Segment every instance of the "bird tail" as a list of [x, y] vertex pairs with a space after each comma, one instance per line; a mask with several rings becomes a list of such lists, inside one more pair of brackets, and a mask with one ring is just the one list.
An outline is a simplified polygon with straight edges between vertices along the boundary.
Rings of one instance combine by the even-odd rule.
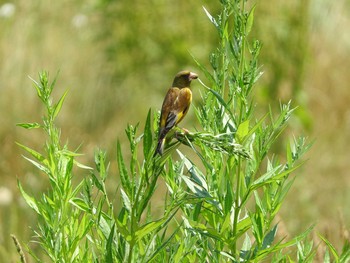
[[165, 138], [161, 138], [158, 140], [158, 144], [156, 150], [154, 154], [154, 156], [157, 154], [162, 155], [164, 150], [164, 148]]

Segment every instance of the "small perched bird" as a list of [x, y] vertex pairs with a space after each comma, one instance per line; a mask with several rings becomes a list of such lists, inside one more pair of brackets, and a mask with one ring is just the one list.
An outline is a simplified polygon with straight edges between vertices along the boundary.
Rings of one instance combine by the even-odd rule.
[[168, 91], [164, 99], [161, 111], [159, 126], [158, 144], [156, 149], [155, 156], [158, 152], [162, 156], [164, 148], [165, 138], [168, 132], [184, 118], [188, 111], [192, 100], [192, 93], [190, 87], [191, 81], [198, 78], [198, 75], [192, 72], [188, 71], [180, 71], [175, 77], [172, 86]]

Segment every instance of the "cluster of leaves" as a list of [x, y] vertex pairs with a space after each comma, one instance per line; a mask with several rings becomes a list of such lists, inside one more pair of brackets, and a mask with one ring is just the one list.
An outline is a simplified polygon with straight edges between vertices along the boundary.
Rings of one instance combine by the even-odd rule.
[[[49, 259], [55, 262], [238, 262], [259, 262], [267, 258], [276, 261], [286, 261], [294, 257], [301, 261], [311, 260], [316, 255], [313, 246], [303, 241], [311, 229], [288, 241], [276, 238], [278, 227], [274, 220], [293, 181], [290, 175], [303, 163], [299, 160], [309, 146], [301, 136], [287, 144], [285, 158], [279, 158], [271, 152], [271, 148], [285, 128], [293, 110], [290, 103], [281, 106], [280, 113], [276, 116], [270, 111], [260, 118], [256, 118], [251, 94], [253, 86], [261, 74], [257, 60], [261, 44], [256, 41], [251, 44], [247, 38], [253, 24], [254, 8], [247, 12], [244, 1], [234, 1], [222, 0], [222, 13], [213, 17], [206, 9], [205, 12], [217, 30], [219, 37], [219, 47], [210, 56], [212, 71], [197, 63], [208, 83], [201, 82], [204, 89], [202, 95], [203, 103], [195, 109], [202, 131], [193, 133], [175, 132], [177, 140], [168, 146], [163, 156], [155, 155], [158, 115], [149, 111], [143, 133], [138, 136], [138, 126], [128, 126], [126, 130], [130, 151], [130, 158], [127, 162], [119, 141], [117, 145], [117, 161], [120, 180], [119, 199], [111, 199], [106, 187], [109, 167], [106, 161], [106, 155], [102, 150], [95, 153], [95, 170], [80, 164], [75, 160], [78, 154], [69, 150], [67, 145], [61, 146], [59, 129], [55, 125], [55, 120], [62, 106], [66, 93], [56, 103], [52, 102], [51, 95], [55, 82], [49, 83], [48, 74], [44, 72], [39, 75], [39, 82], [34, 82], [37, 93], [46, 108], [46, 114], [41, 123], [27, 123], [18, 125], [27, 129], [42, 128], [47, 135], [44, 154], [20, 144], [33, 158], [24, 157], [49, 177], [50, 189], [39, 198], [30, 196], [19, 183], [19, 188], [28, 205], [38, 214], [39, 224], [35, 231], [37, 241]], [[152, 209], [152, 199], [155, 195], [160, 178], [165, 182], [167, 190], [162, 211]], [[72, 182], [74, 165], [87, 169], [91, 174], [75, 186]], [[198, 157], [192, 159], [176, 148], [183, 143]], [[339, 255], [326, 240], [334, 257], [349, 258], [349, 253]], [[293, 257], [285, 248], [297, 246], [297, 253]], [[33, 257], [38, 261], [42, 260], [32, 252]], [[173, 159], [176, 151], [178, 159]]]

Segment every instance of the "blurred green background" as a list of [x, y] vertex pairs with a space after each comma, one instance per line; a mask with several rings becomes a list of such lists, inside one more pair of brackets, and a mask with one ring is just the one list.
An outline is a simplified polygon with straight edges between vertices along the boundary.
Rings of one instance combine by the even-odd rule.
[[[57, 98], [68, 88], [69, 92], [58, 123], [62, 130], [62, 139], [69, 142], [71, 149], [79, 148], [79, 152], [86, 154], [78, 160], [92, 166], [94, 150], [99, 147], [107, 150], [111, 163], [111, 177], [116, 178], [115, 161], [115, 143], [117, 138], [124, 140], [124, 129], [127, 123], [142, 125], [149, 108], [158, 110], [175, 73], [183, 69], [189, 69], [199, 73], [190, 54], [207, 65], [209, 53], [215, 49], [217, 42], [217, 35], [202, 9], [202, 4], [214, 15], [220, 10], [219, 1], [207, 0], [200, 1], [188, 0], [169, 1], [161, 0], [139, 0], [131, 2], [126, 0], [50, 1], [31, 1], [21, 0], [8, 2], [0, 0], [0, 177], [0, 261], [18, 258], [9, 234], [14, 233], [22, 243], [27, 243], [33, 233], [29, 226], [35, 226], [35, 215], [26, 206], [20, 196], [17, 186], [17, 178], [34, 194], [47, 188], [47, 181], [20, 156], [24, 153], [15, 145], [17, 141], [42, 151], [43, 134], [36, 130], [26, 131], [16, 127], [15, 123], [40, 121], [42, 110], [29, 77], [36, 79], [40, 70], [49, 70], [52, 80], [59, 71], [55, 93]], [[269, 103], [277, 109], [280, 101], [292, 100], [299, 107], [288, 131], [288, 136], [303, 134], [316, 141], [307, 156], [308, 161], [299, 172], [293, 187], [281, 211], [279, 219], [284, 232], [290, 236], [298, 233], [313, 223], [317, 223], [316, 229], [339, 246], [342, 237], [346, 232], [340, 227], [350, 227], [350, 178], [349, 167], [350, 155], [347, 144], [350, 139], [350, 73], [350, 35], [348, 29], [350, 25], [350, 2], [346, 0], [306, 0], [284, 1], [256, 1], [255, 22], [252, 37], [259, 39], [263, 44], [260, 60], [264, 74], [255, 87], [257, 110], [266, 111]], [[183, 125], [190, 129], [196, 126], [193, 109]], [[194, 84], [194, 104], [199, 103], [199, 84]], [[87, 172], [77, 170], [78, 176], [86, 176]]]

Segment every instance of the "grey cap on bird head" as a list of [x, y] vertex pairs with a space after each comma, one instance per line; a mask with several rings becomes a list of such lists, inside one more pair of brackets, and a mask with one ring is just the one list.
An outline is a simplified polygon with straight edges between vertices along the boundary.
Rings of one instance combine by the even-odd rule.
[[187, 70], [185, 70], [177, 73], [174, 79], [173, 84], [172, 86], [182, 88], [191, 86], [190, 85], [191, 81], [198, 78], [198, 76], [197, 74]]

